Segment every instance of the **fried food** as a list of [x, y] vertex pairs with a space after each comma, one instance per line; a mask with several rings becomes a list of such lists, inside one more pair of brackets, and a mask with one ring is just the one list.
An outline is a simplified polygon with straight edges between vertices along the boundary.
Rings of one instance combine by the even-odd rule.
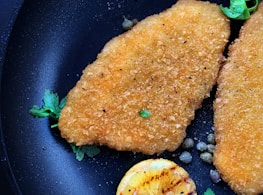
[[[203, 99], [208, 96], [210, 91], [216, 80], [223, 57], [222, 53], [230, 33], [229, 21], [220, 11], [218, 5], [205, 2], [190, 0], [180, 1], [171, 8], [159, 14], [147, 17], [127, 32], [114, 38], [107, 43], [95, 61], [86, 67], [80, 80], [69, 93], [66, 105], [62, 111], [58, 124], [62, 136], [69, 142], [77, 145], [94, 144], [106, 145], [117, 150], [139, 152], [147, 154], [161, 153], [166, 150], [173, 151], [180, 145], [186, 134], [186, 128], [194, 117], [195, 112], [201, 105]], [[151, 116], [140, 117], [141, 110], [146, 112]]]
[[136, 164], [126, 172], [119, 185], [117, 189], [116, 195], [131, 195], [135, 194], [140, 195], [148, 194], [150, 195], [159, 194], [157, 195], [166, 194], [187, 194], [196, 195], [196, 187], [194, 182], [189, 176], [186, 170], [185, 170], [172, 161], [165, 159], [150, 159], [142, 161]]
[[247, 194], [251, 195], [256, 194], [263, 193], [263, 82], [263, 4], [261, 3], [257, 10], [250, 19], [246, 21], [240, 32], [239, 38], [233, 43], [229, 49], [229, 56], [227, 62], [222, 69], [218, 81], [218, 87], [217, 96], [214, 105], [214, 117], [215, 129], [216, 147], [214, 155], [214, 163], [223, 178], [237, 194]]

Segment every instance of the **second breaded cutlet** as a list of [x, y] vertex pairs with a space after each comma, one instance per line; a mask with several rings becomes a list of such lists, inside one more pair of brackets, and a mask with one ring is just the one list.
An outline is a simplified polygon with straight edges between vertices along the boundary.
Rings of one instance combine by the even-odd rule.
[[244, 194], [251, 195], [263, 193], [263, 3], [261, 3], [256, 11], [249, 20], [247, 20], [242, 28], [238, 39], [236, 39], [229, 49], [229, 56], [226, 65], [223, 66], [218, 81], [218, 87], [217, 96], [214, 105], [214, 120], [215, 126], [216, 148], [214, 155], [214, 163], [223, 178], [237, 194]]
[[[200, 108], [203, 99], [209, 96], [210, 91], [216, 80], [223, 57], [222, 53], [228, 40], [230, 32], [229, 21], [221, 12], [218, 5], [207, 2], [188, 0], [181, 0], [169, 9], [158, 14], [148, 17], [140, 22], [129, 31], [110, 40], [105, 46], [94, 62], [86, 67], [81, 78], [73, 89], [69, 92], [66, 105], [62, 111], [58, 124], [62, 136], [69, 142], [78, 145], [95, 144], [106, 145], [117, 150], [139, 152], [147, 154], [161, 153], [166, 150], [173, 151], [180, 145], [186, 134], [186, 128], [194, 117], [196, 109]], [[145, 118], [137, 114], [143, 110], [149, 111], [150, 116]]]

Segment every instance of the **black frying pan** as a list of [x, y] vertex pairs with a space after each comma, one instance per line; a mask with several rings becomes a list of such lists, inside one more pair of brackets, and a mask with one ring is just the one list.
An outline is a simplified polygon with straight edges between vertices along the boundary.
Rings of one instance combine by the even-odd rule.
[[[58, 130], [49, 128], [49, 119], [36, 119], [31, 116], [28, 111], [33, 104], [42, 105], [42, 99], [45, 89], [50, 89], [57, 92], [62, 98], [74, 86], [85, 66], [93, 61], [104, 45], [108, 41], [113, 37], [123, 32], [121, 24], [124, 16], [140, 20], [149, 15], [160, 12], [174, 4], [176, 0], [112, 0], [108, 1], [102, 0], [26, 0], [22, 6], [12, 31], [2, 71], [1, 86], [1, 141], [3, 165], [15, 193], [35, 194], [115, 194], [119, 182], [126, 171], [134, 164], [144, 159], [158, 157], [126, 152], [120, 152], [101, 146], [101, 153], [94, 158], [85, 158], [82, 162], [77, 161], [69, 145], [61, 138]], [[195, 149], [191, 151], [193, 155], [193, 162], [188, 165], [179, 162], [178, 155], [183, 150], [179, 149], [174, 152], [166, 152], [158, 156], [173, 160], [187, 170], [196, 183], [198, 194], [203, 194], [207, 188], [211, 188], [217, 194], [234, 194], [224, 182], [214, 184], [209, 177], [209, 170], [215, 168], [202, 162], [199, 158], [199, 153]], [[212, 132], [213, 120], [212, 106], [215, 89], [209, 98], [204, 101], [202, 109], [196, 111], [196, 118], [187, 130], [188, 136], [205, 142], [207, 132]], [[237, 35], [241, 22], [232, 23], [233, 33], [231, 40]], [[227, 5], [228, 1], [213, 1]]]

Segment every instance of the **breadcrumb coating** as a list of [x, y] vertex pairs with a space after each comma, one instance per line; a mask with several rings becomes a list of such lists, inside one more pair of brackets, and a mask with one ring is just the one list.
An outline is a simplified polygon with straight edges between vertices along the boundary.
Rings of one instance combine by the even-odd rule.
[[[107, 43], [95, 61], [84, 69], [81, 79], [69, 93], [66, 105], [62, 111], [58, 124], [62, 136], [69, 142], [77, 145], [94, 144], [106, 145], [117, 150], [139, 152], [147, 154], [161, 153], [166, 150], [173, 151], [182, 143], [186, 133], [186, 128], [194, 117], [196, 109], [200, 108], [203, 99], [209, 96], [210, 91], [216, 80], [223, 58], [222, 53], [228, 40], [230, 32], [229, 21], [221, 12], [218, 5], [207, 2], [188, 0], [182, 0], [170, 8], [158, 14], [147, 17], [127, 32], [114, 38]], [[150, 111], [150, 117], [143, 118], [137, 113], [142, 110]]]
[[246, 21], [242, 28], [238, 39], [236, 39], [229, 49], [229, 56], [226, 65], [223, 66], [218, 81], [218, 86], [217, 97], [214, 103], [214, 117], [215, 129], [216, 147], [214, 155], [214, 163], [223, 178], [237, 194], [244, 194], [251, 195], [263, 193], [263, 82], [263, 4], [261, 3], [257, 10], [250, 19]]

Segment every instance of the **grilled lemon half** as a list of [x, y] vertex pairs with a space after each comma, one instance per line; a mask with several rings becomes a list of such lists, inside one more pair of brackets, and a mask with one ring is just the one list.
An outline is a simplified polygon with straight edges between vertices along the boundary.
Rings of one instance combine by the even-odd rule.
[[178, 194], [183, 195], [196, 195], [196, 187], [194, 181], [190, 178], [188, 173], [181, 167], [174, 162], [169, 160], [160, 158], [161, 159], [150, 159], [142, 161], [136, 164], [128, 170], [122, 179], [118, 186], [116, 195], [160, 195], [158, 194], [174, 195]]

